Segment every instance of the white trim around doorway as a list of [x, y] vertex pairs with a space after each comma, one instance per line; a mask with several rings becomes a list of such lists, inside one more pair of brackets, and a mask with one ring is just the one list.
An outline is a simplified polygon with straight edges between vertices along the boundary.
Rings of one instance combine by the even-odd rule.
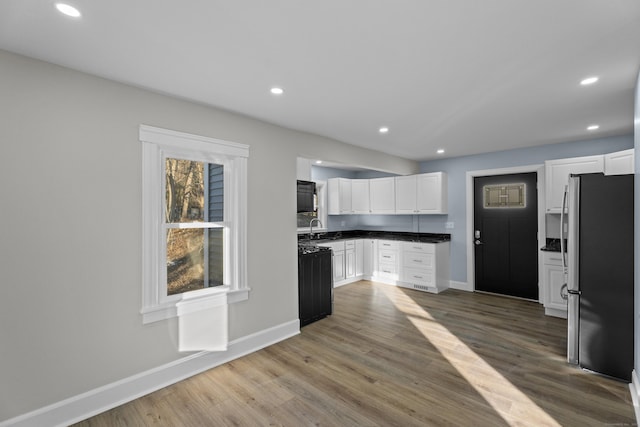
[[[473, 220], [474, 216], [473, 189], [474, 178], [487, 176], [537, 172], [537, 178], [538, 225], [538, 243], [539, 249], [546, 245], [546, 228], [544, 207], [545, 193], [545, 182], [544, 165], [539, 164], [506, 168], [471, 171], [466, 171], [466, 234], [467, 278], [467, 288], [472, 291], [475, 290], [475, 269], [473, 247], [473, 235], [474, 225]], [[542, 252], [538, 250], [538, 274], [539, 302], [543, 304], [544, 298], [544, 288], [542, 284], [543, 273], [542, 268], [543, 263]]]

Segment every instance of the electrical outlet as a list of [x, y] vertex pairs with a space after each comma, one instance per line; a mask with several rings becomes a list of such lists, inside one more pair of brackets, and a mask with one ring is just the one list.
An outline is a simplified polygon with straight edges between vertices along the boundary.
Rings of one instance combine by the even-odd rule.
[[454, 222], [446, 222], [445, 224], [445, 228], [448, 229], [453, 229], [454, 227]]

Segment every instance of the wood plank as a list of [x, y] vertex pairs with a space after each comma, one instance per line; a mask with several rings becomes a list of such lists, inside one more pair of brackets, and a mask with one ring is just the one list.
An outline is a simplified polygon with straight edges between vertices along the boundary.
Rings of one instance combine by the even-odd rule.
[[542, 426], [565, 425], [598, 426], [606, 424], [632, 425], [636, 422], [627, 384], [586, 372], [565, 363], [566, 321], [544, 315], [543, 307], [536, 303], [490, 295], [451, 290], [436, 295], [372, 282], [362, 281], [336, 288], [334, 315], [303, 328], [300, 335], [198, 375], [77, 424], [81, 426], [171, 425], [281, 425], [285, 426], [328, 425], [409, 426], [413, 425]]

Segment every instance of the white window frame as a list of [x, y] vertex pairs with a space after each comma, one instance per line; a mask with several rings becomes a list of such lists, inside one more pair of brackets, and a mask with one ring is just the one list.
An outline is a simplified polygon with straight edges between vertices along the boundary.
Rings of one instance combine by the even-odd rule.
[[[247, 165], [250, 146], [237, 143], [144, 125], [140, 125], [139, 139], [142, 144], [142, 264], [143, 272], [142, 307], [141, 312], [144, 324], [174, 317], [184, 312], [186, 302], [190, 312], [248, 299], [249, 290], [247, 272]], [[168, 296], [166, 278], [166, 227], [164, 218], [165, 160], [169, 157], [224, 165], [224, 214], [223, 225], [225, 229], [224, 266], [224, 285]]]

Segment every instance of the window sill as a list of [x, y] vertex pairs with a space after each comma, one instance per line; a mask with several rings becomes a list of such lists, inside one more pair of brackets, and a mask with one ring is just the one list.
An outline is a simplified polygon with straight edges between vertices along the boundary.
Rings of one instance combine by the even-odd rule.
[[165, 303], [147, 307], [144, 307], [141, 311], [143, 318], [143, 324], [151, 323], [180, 316], [215, 307], [247, 300], [250, 289], [239, 289], [231, 290], [229, 286], [221, 286], [219, 287], [190, 292], [181, 295], [182, 298], [176, 301], [170, 301]]

